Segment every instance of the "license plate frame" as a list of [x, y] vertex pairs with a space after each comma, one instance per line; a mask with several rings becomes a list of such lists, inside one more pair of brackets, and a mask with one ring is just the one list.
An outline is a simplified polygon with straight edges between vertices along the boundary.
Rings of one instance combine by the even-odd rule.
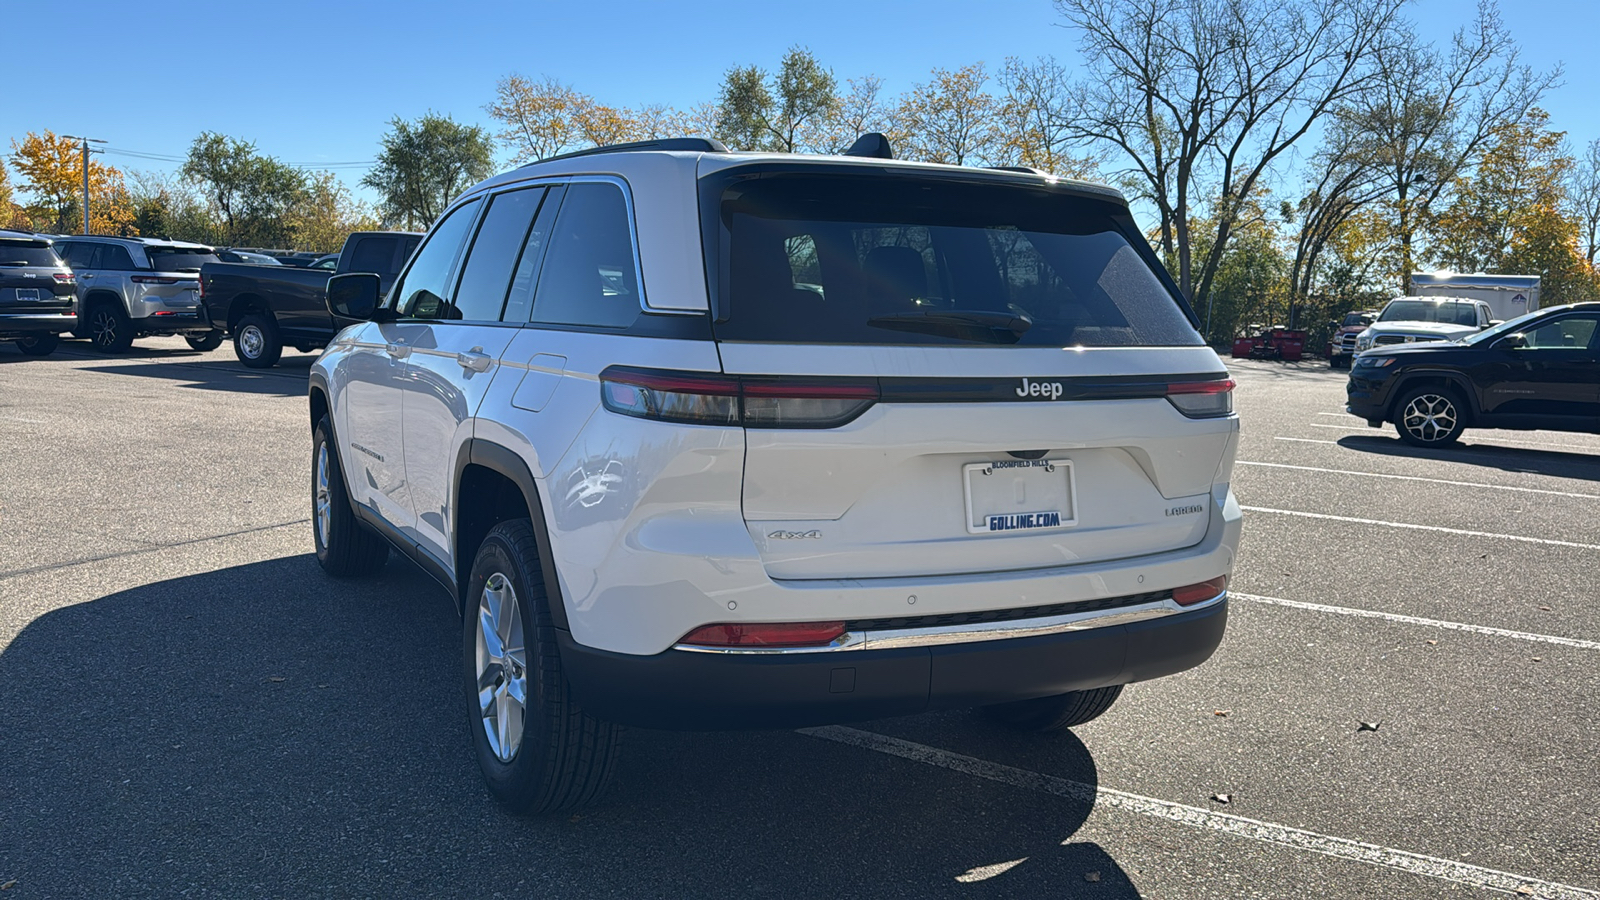
[[15, 298], [17, 302], [41, 302], [40, 293], [38, 288], [15, 288]]
[[[1032, 460], [1004, 460], [965, 464], [962, 470], [965, 523], [969, 534], [1003, 534], [1012, 535], [1062, 530], [1077, 525], [1075, 468], [1068, 457]], [[1012, 499], [1007, 503], [1000, 482], [988, 487], [981, 481], [1008, 472], [1016, 476], [1010, 480]], [[1037, 503], [1030, 501], [1028, 494], [1041, 495]], [[1018, 496], [1018, 478], [1024, 479]]]

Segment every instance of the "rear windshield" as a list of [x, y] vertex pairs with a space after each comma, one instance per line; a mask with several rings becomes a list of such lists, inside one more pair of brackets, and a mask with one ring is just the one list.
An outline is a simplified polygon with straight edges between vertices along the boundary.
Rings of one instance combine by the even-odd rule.
[[149, 257], [154, 270], [172, 272], [199, 271], [203, 264], [220, 261], [214, 253], [196, 248], [183, 248], [152, 246], [146, 246], [145, 250]]
[[0, 241], [0, 267], [58, 267], [63, 265], [49, 244], [39, 241], [7, 239]]
[[1436, 301], [1420, 299], [1392, 301], [1383, 311], [1379, 321], [1388, 322], [1401, 321], [1441, 323], [1463, 325], [1476, 325], [1478, 321], [1475, 303], [1459, 301]]
[[1203, 343], [1177, 300], [1113, 219], [1119, 206], [1044, 188], [871, 175], [785, 174], [752, 177], [735, 175], [709, 183], [707, 248], [715, 248], [710, 267], [716, 298], [718, 339], [738, 341], [877, 344], [1014, 344], [1030, 346], [1195, 346]]

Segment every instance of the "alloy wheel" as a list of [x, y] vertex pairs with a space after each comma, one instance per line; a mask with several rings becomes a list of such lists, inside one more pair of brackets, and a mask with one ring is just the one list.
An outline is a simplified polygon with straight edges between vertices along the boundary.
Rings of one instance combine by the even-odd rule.
[[322, 548], [328, 548], [331, 529], [331, 512], [332, 508], [329, 477], [329, 456], [327, 444], [323, 443], [318, 448], [316, 464], [316, 479], [314, 501], [317, 538]]
[[1458, 413], [1451, 398], [1435, 393], [1422, 393], [1411, 399], [1402, 414], [1402, 423], [1407, 432], [1419, 440], [1428, 443], [1436, 442], [1448, 436], [1455, 430], [1458, 420]]
[[513, 586], [504, 574], [495, 572], [487, 579], [478, 605], [476, 647], [477, 696], [481, 721], [491, 750], [502, 763], [509, 763], [514, 759], [522, 741], [528, 689], [527, 658], [519, 605]]
[[112, 313], [106, 310], [98, 310], [91, 319], [91, 339], [93, 344], [100, 347], [111, 347], [115, 345], [117, 340], [117, 319]]

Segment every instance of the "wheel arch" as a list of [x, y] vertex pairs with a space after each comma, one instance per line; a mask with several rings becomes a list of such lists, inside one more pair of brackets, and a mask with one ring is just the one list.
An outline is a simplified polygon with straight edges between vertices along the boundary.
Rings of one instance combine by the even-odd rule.
[[82, 303], [83, 312], [86, 312], [101, 304], [108, 304], [116, 306], [126, 315], [127, 309], [122, 297], [119, 293], [108, 289], [93, 289], [86, 294]]
[[1395, 386], [1386, 411], [1386, 419], [1392, 421], [1399, 413], [1398, 406], [1402, 398], [1419, 387], [1434, 386], [1450, 389], [1463, 400], [1468, 426], [1479, 416], [1478, 398], [1470, 380], [1460, 373], [1451, 370], [1425, 369], [1405, 374]]
[[547, 522], [531, 468], [520, 455], [502, 445], [474, 437], [463, 443], [457, 454], [453, 483], [453, 564], [456, 574], [458, 611], [465, 611], [465, 594], [477, 548], [488, 533], [499, 522], [525, 517], [531, 521], [535, 535], [540, 567], [554, 625], [563, 630], [570, 630], [553, 556]]
[[227, 318], [227, 330], [231, 335], [237, 328], [238, 324], [243, 317], [252, 313], [260, 313], [276, 321], [269, 304], [263, 297], [252, 293], [247, 293], [236, 296], [230, 303]]

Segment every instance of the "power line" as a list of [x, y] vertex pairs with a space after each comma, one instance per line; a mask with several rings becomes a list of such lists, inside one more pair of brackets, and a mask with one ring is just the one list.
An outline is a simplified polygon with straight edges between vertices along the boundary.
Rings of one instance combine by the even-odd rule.
[[[376, 164], [376, 160], [342, 161], [288, 161], [276, 160], [282, 164], [293, 168], [317, 170], [346, 169], [361, 169], [370, 168]], [[124, 157], [154, 161], [181, 163], [187, 160], [187, 156], [177, 156], [116, 147], [107, 147], [105, 152]]]

